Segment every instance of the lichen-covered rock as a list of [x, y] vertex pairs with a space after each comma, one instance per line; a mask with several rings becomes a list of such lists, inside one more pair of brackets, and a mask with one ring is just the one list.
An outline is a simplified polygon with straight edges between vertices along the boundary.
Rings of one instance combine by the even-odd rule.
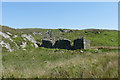
[[53, 37], [53, 32], [51, 31], [47, 31], [45, 37], [47, 39], [52, 39]]
[[0, 35], [5, 38], [8, 39], [13, 42], [13, 41], [9, 35], [0, 31]]
[[85, 52], [81, 50], [80, 53], [84, 53]]
[[[18, 49], [19, 49], [21, 48], [19, 47], [24, 48], [27, 46], [27, 43], [29, 44], [33, 44], [33, 47], [37, 48], [38, 46], [37, 42], [36, 41], [33, 36], [25, 34], [20, 35], [22, 36], [18, 35], [14, 35], [9, 32], [5, 32], [7, 33], [0, 31], [0, 36], [3, 37], [2, 42], [0, 42], [0, 45], [6, 49], [4, 50], [9, 49], [7, 50], [11, 52]], [[27, 42], [27, 41], [28, 41], [29, 42]], [[11, 48], [12, 48], [12, 49], [11, 50]]]
[[19, 46], [14, 42], [13, 42], [16, 46], [17, 49], [19, 49]]
[[9, 32], [7, 32], [8, 35], [13, 35]]
[[27, 42], [22, 42], [22, 45], [19, 45], [23, 48], [25, 48], [27, 44]]
[[7, 49], [11, 52], [15, 50], [13, 48], [12, 50], [9, 43], [7, 43], [3, 42], [5, 41], [1, 41], [0, 44], [1, 46], [6, 48]]
[[111, 39], [112, 43], [114, 40], [115, 39]]
[[40, 32], [34, 32], [31, 34], [36, 35], [42, 35], [42, 33]]
[[[11, 41], [16, 46], [16, 49], [19, 49], [19, 46], [14, 42], [14, 40], [11, 38], [11, 36], [9, 36], [9, 35], [13, 35], [10, 32], [7, 32], [7, 34], [3, 32], [0, 31], [0, 34], [4, 38]], [[14, 49], [11, 49], [11, 44], [10, 43], [6, 43], [3, 41], [1, 42], [2, 47], [4, 47], [7, 49], [11, 52], [14, 51]], [[3, 46], [4, 44], [5, 46]], [[8, 34], [10, 34], [8, 35]]]
[[15, 38], [19, 36], [15, 35], [12, 37]]
[[35, 38], [30, 35], [24, 34], [21, 35], [22, 37], [27, 39], [33, 43], [34, 43], [35, 48], [39, 47], [38, 46], [36, 43], [36, 40], [34, 39]]

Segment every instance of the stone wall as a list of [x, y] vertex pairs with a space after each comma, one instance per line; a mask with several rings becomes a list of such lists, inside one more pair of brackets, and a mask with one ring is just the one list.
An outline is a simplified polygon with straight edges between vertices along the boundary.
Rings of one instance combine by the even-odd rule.
[[74, 44], [73, 49], [90, 49], [90, 40], [85, 40], [87, 39], [83, 36], [82, 38], [74, 40]]
[[82, 39], [78, 39], [74, 40], [73, 50], [74, 49], [83, 49], [84, 48], [83, 39], [81, 38]]
[[46, 39], [42, 40], [42, 44], [41, 47], [49, 48], [53, 48], [66, 49], [72, 49], [70, 50], [74, 49], [72, 50], [79, 49], [90, 49], [90, 40], [86, 40], [85, 36], [84, 38], [83, 36], [82, 38], [74, 40], [74, 44], [75, 45], [71, 46], [71, 41], [67, 39], [60, 39], [55, 41], [48, 39]]
[[43, 41], [42, 39], [42, 43], [41, 47], [50, 48], [52, 48], [52, 44], [53, 45], [51, 41], [49, 40], [44, 39]]
[[71, 41], [66, 39], [67, 40], [63, 39], [61, 40], [57, 40], [54, 45], [53, 47], [55, 48], [64, 49], [70, 49], [71, 47]]
[[51, 31], [47, 31], [45, 37], [47, 39], [52, 39], [53, 37], [53, 32]]
[[90, 49], [90, 40], [85, 40], [84, 45], [84, 49]]

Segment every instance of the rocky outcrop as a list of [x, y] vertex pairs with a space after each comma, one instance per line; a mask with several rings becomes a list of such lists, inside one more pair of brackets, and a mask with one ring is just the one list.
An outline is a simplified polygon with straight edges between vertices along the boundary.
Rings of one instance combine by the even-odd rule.
[[[6, 49], [11, 52], [18, 49], [26, 50], [29, 46], [37, 48], [38, 47], [53, 48], [66, 49], [70, 50], [68, 49], [89, 49], [90, 47], [90, 40], [86, 40], [85, 38], [82, 38], [74, 40], [74, 44], [75, 45], [71, 46], [71, 41], [68, 39], [64, 39], [61, 37], [57, 36], [57, 38], [55, 37], [54, 36], [52, 31], [47, 31], [45, 37], [42, 41], [42, 45], [40, 44], [41, 40], [38, 41], [38, 38], [36, 41], [32, 35], [39, 35], [37, 34], [41, 35], [41, 33], [35, 32], [30, 35], [31, 34], [26, 34], [26, 33], [21, 31], [19, 32], [5, 31], [7, 32], [3, 31], [4, 32], [0, 31], [0, 37], [2, 37], [2, 40], [0, 42], [1, 47], [5, 47], [2, 49], [5, 49], [6, 51]], [[65, 30], [61, 32], [73, 32], [71, 29], [71, 31], [69, 30]], [[16, 31], [15, 29], [14, 31]]]
[[9, 32], [7, 32], [8, 35], [13, 35]]
[[11, 52], [15, 50], [19, 49], [23, 48], [21, 49], [27, 48], [25, 47], [29, 44], [33, 44], [31, 45], [36, 48], [38, 47], [38, 45], [36, 41], [33, 36], [25, 34], [19, 35], [21, 34], [17, 35], [13, 34], [9, 32], [5, 32], [7, 33], [0, 31], [0, 35], [2, 39], [0, 42], [0, 45], [3, 49], [4, 47], [6, 51], [6, 49]]
[[28, 39], [28, 40], [34, 44], [35, 48], [36, 48], [39, 46], [35, 43], [37, 43], [35, 39], [33, 39], [35, 38], [30, 35], [24, 34], [20, 35], [24, 38]]
[[0, 42], [1, 47], [5, 47], [7, 49], [11, 52], [15, 50], [13, 49], [11, 49], [11, 47], [9, 43], [6, 43], [3, 41]]
[[14, 34], [13, 38], [17, 38], [19, 36], [15, 35]]
[[25, 48], [27, 44], [27, 42], [22, 42], [22, 45], [19, 45], [23, 48]]
[[42, 35], [42, 32], [30, 32], [30, 34], [37, 35]]
[[13, 41], [9, 35], [0, 31], [0, 35], [5, 38], [8, 39], [13, 42]]

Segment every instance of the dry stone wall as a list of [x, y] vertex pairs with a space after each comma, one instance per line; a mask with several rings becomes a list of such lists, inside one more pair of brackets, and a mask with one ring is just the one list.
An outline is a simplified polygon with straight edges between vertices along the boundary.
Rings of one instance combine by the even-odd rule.
[[74, 44], [73, 49], [83, 49], [84, 47], [83, 39], [76, 39], [75, 41], [74, 39]]
[[52, 41], [50, 40], [45, 39], [43, 40], [42, 41], [42, 45], [40, 46], [47, 48], [52, 48]]
[[[47, 48], [52, 48], [65, 49], [74, 49], [72, 50], [79, 49], [90, 49], [90, 40], [86, 40], [85, 37], [82, 37], [82, 38], [74, 40], [74, 44], [75, 45], [71, 46], [71, 41], [68, 39], [60, 39], [55, 41], [55, 42], [49, 39], [46, 39], [42, 40], [42, 45], [40, 46]], [[53, 44], [53, 42], [54, 42], [54, 43]]]
[[54, 45], [54, 48], [65, 49], [70, 49], [71, 47], [71, 41], [66, 39], [61, 39], [63, 40], [57, 40]]

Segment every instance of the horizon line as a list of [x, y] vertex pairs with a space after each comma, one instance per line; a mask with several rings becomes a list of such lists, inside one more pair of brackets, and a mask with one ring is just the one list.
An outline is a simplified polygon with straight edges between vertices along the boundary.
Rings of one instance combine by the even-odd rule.
[[[15, 28], [7, 26], [5, 27], [7, 27], [15, 29], [65, 29], [78, 30], [82, 30], [93, 29], [106, 30], [115, 30], [119, 31], [119, 29], [112, 29], [100, 28], [85, 28], [81, 29], [71, 28], [33, 28], [35, 27], [29, 28]], [[4, 26], [6, 25], [1, 25]]]

